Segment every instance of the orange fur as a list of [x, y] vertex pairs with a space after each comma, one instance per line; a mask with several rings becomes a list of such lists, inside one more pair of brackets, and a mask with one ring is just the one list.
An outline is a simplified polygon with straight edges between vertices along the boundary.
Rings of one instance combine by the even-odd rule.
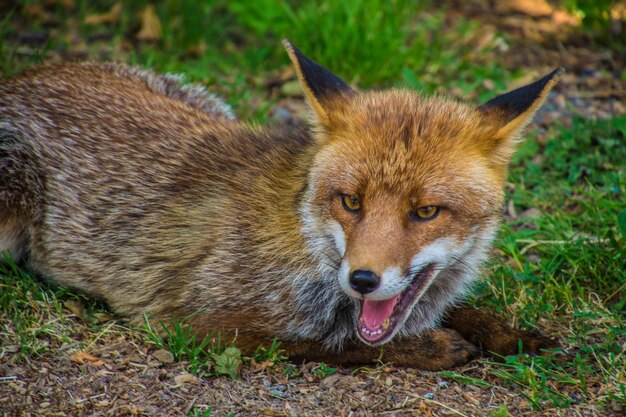
[[[236, 337], [246, 351], [277, 336], [295, 357], [345, 363], [375, 361], [378, 350], [356, 341], [358, 337], [372, 346], [385, 342], [385, 358], [400, 364], [436, 369], [464, 362], [476, 354], [476, 337], [452, 320], [464, 336], [451, 329], [431, 329], [477, 275], [499, 221], [508, 161], [516, 133], [540, 104], [557, 77], [531, 85], [515, 106], [516, 95], [475, 107], [442, 98], [426, 98], [406, 89], [360, 93], [286, 43], [314, 115], [315, 124], [308, 130], [278, 127], [258, 130], [235, 120], [226, 105], [197, 86], [186, 86], [174, 78], [116, 64], [67, 64], [44, 66], [0, 84], [0, 250], [9, 250], [42, 276], [102, 298], [137, 325], [148, 314], [155, 320], [189, 316], [194, 329], [204, 335], [216, 328]], [[365, 303], [384, 303], [391, 297], [405, 297], [413, 289], [420, 294], [398, 308], [388, 339], [365, 340], [359, 326]], [[383, 278], [372, 294], [356, 294], [350, 274], [359, 269]], [[424, 206], [438, 207], [439, 215], [430, 221], [415, 220], [414, 212]], [[342, 206], [341, 195], [358, 196], [362, 209], [352, 213]], [[499, 323], [496, 328], [510, 339], [537, 337], [507, 332]]]

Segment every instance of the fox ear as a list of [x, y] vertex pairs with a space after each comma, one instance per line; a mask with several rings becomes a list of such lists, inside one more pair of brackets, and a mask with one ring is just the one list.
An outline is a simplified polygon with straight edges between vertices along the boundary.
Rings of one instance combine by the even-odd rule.
[[295, 68], [298, 77], [307, 99], [313, 111], [320, 122], [327, 125], [329, 121], [329, 108], [332, 104], [346, 99], [356, 93], [353, 89], [338, 77], [328, 70], [305, 56], [290, 41], [285, 39], [283, 44]]
[[543, 103], [545, 99], [563, 73], [564, 68], [558, 68], [542, 78], [530, 84], [496, 97], [477, 108], [495, 127], [496, 131], [492, 138], [501, 145], [499, 150], [505, 158], [512, 154], [517, 134], [529, 123], [535, 113]]

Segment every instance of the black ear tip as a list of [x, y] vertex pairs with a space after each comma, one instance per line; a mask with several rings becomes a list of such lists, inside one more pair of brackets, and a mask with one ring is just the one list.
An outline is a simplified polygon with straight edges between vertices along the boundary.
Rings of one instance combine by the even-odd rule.
[[282, 42], [283, 46], [292, 59], [295, 59], [299, 60], [304, 56], [300, 50], [289, 40], [285, 38]]
[[549, 74], [548, 73], [548, 78], [551, 79], [558, 79], [565, 73], [565, 69], [562, 67], [558, 67]]
[[291, 42], [291, 41], [287, 39], [283, 39], [282, 42], [283, 47], [288, 51], [293, 51], [294, 47], [294, 46]]
[[532, 83], [496, 97], [480, 106], [479, 110], [484, 111], [488, 111], [495, 108], [499, 109], [508, 115], [508, 119], [511, 120], [526, 111], [552, 88], [565, 71], [563, 67], [558, 67], [540, 79]]
[[308, 58], [294, 45], [289, 40], [285, 39], [282, 42], [296, 70], [301, 81], [318, 101], [323, 100], [325, 97], [336, 96], [340, 94], [349, 95], [354, 91], [343, 81], [324, 67], [312, 60]]
[[527, 87], [534, 85], [537, 88], [541, 90], [542, 89], [549, 85], [554, 85], [561, 77], [566, 70], [562, 67], [558, 67], [552, 71], [544, 76], [540, 79], [535, 82], [528, 85]]
[[539, 80], [530, 85], [536, 85], [538, 89], [542, 90], [548, 86], [550, 86], [549, 88], [558, 82], [558, 81], [566, 70], [562, 67], [558, 67], [552, 71]]
[[310, 61], [289, 39], [284, 39], [282, 42], [283, 45], [293, 63], [296, 64], [297, 61], [301, 66], [304, 61]]

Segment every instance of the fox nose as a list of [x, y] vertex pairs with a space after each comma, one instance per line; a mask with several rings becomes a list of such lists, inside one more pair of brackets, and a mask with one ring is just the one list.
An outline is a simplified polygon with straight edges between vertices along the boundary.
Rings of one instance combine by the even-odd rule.
[[349, 281], [352, 288], [356, 291], [362, 294], [366, 294], [371, 292], [375, 290], [379, 285], [380, 281], [378, 276], [372, 271], [368, 270], [356, 270], [351, 273]]

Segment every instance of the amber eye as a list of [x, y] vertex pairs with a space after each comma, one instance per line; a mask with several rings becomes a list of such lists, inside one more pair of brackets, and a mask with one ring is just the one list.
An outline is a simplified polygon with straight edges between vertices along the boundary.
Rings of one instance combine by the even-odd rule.
[[416, 219], [421, 221], [434, 219], [439, 214], [440, 208], [436, 206], [426, 206], [418, 208], [414, 213], [414, 217], [415, 215]]
[[341, 194], [341, 201], [344, 208], [346, 210], [350, 212], [357, 212], [361, 209], [361, 205], [358, 198], [354, 196], [343, 194]]

